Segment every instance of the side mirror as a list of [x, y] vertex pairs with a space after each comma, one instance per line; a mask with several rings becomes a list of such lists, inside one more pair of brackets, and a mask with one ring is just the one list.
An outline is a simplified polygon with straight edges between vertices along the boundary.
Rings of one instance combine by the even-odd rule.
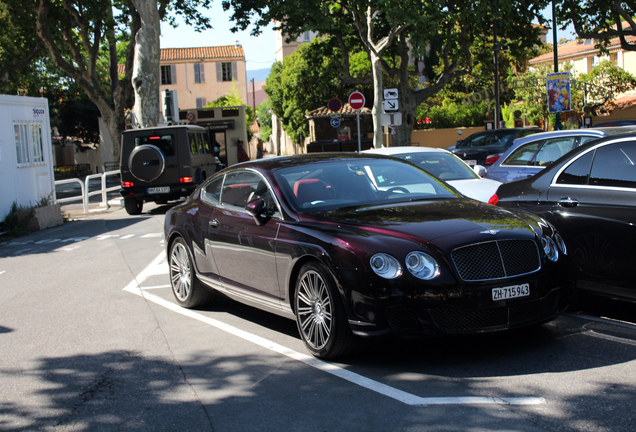
[[487, 170], [484, 166], [480, 165], [475, 165], [473, 168], [473, 169], [477, 174], [478, 176], [482, 178], [486, 176]]
[[265, 201], [261, 197], [257, 197], [247, 202], [245, 209], [254, 219], [255, 223], [259, 226], [265, 223], [268, 215], [264, 214], [265, 210]]
[[463, 134], [461, 130], [458, 130], [457, 134], [458, 132], [458, 135], [462, 136]]

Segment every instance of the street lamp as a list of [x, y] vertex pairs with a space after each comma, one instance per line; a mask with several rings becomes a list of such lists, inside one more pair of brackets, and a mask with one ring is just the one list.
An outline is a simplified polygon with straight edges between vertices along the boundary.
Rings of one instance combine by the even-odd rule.
[[[553, 46], [554, 68], [554, 72], [558, 74], [558, 48], [557, 25], [556, 12], [555, 1], [553, 0], [552, 3], [552, 10], [553, 32]], [[555, 114], [555, 130], [562, 130], [561, 113], [557, 111]]]

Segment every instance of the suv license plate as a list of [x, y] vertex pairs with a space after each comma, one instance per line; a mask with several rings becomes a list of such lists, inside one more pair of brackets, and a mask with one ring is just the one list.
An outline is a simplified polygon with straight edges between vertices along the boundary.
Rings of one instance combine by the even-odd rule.
[[492, 299], [495, 301], [503, 300], [521, 297], [528, 296], [530, 295], [529, 284], [525, 283], [527, 284], [516, 285], [505, 287], [492, 289]]
[[158, 193], [169, 193], [170, 191], [170, 187], [168, 186], [164, 186], [166, 187], [157, 187], [147, 188], [147, 193], [151, 194]]

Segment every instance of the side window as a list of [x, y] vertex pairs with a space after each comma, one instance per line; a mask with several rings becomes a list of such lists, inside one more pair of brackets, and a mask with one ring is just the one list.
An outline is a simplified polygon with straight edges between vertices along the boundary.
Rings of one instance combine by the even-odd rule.
[[218, 205], [220, 201], [221, 188], [223, 177], [224, 176], [220, 176], [215, 179], [211, 181], [208, 185], [203, 188], [202, 199], [209, 204], [214, 205]]
[[579, 185], [583, 185], [587, 184], [587, 180], [594, 151], [590, 151], [585, 154], [574, 161], [558, 176], [556, 183], [558, 184]]
[[255, 192], [258, 188], [263, 179], [258, 175], [249, 171], [241, 171], [227, 175], [223, 187], [221, 197], [221, 203], [225, 205], [236, 206], [244, 208], [253, 192]]
[[573, 148], [576, 137], [564, 137], [566, 138], [547, 139], [535, 158], [535, 165], [540, 166], [545, 166], [552, 162], [553, 162]]
[[527, 166], [532, 164], [533, 157], [537, 150], [541, 142], [542, 141], [538, 141], [523, 145], [518, 148], [511, 153], [501, 165], [523, 166]]
[[636, 188], [636, 142], [622, 142], [598, 148], [595, 155], [590, 176], [589, 185], [621, 187]]
[[580, 138], [580, 144], [578, 145], [582, 145], [590, 141], [596, 140], [600, 138], [599, 137], [589, 136], [585, 136]]
[[197, 140], [196, 133], [189, 133], [188, 136], [189, 136], [190, 148], [191, 154], [194, 155], [198, 154], [198, 144]]
[[202, 133], [201, 132], [200, 137], [203, 147], [203, 152], [204, 152], [208, 154], [214, 153], [213, 152], [210, 146], [208, 134], [206, 133]]

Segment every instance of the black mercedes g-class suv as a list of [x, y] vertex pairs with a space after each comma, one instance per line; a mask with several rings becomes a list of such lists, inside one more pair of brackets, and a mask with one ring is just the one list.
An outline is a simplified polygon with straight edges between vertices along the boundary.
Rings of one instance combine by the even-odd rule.
[[131, 215], [141, 214], [144, 202], [152, 201], [161, 204], [187, 196], [204, 180], [218, 169], [218, 147], [213, 146], [210, 141], [208, 131], [204, 128], [192, 125], [178, 125], [127, 130], [123, 132], [120, 164], [122, 195], [127, 213]]

